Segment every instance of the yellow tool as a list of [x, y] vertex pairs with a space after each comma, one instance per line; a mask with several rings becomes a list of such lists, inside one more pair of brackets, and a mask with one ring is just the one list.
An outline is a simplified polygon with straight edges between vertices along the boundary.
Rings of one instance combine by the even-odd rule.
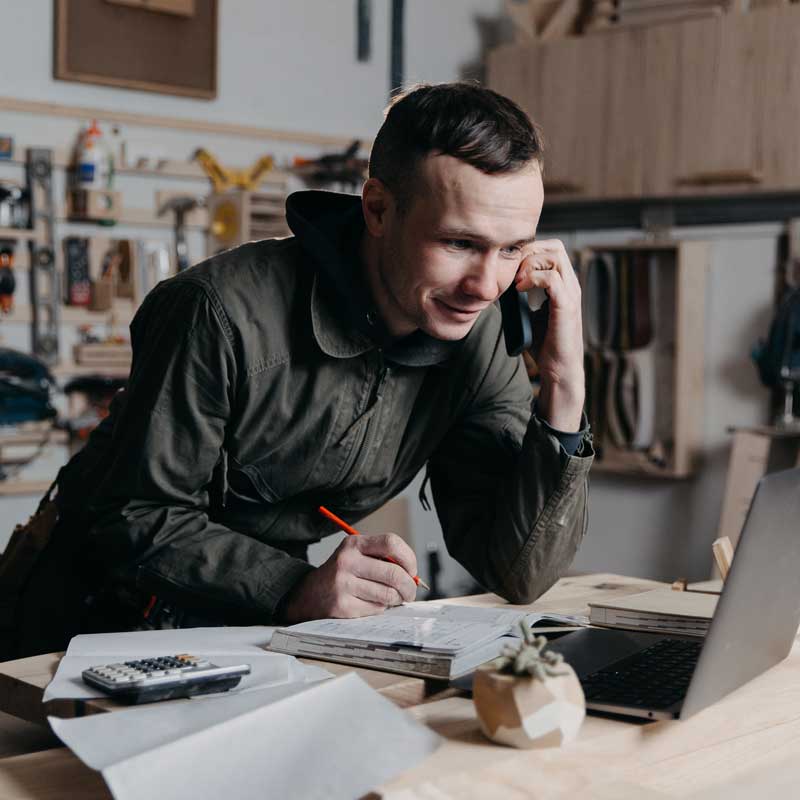
[[193, 155], [193, 159], [199, 162], [211, 181], [214, 193], [222, 193], [231, 188], [247, 190], [252, 190], [256, 188], [264, 175], [274, 167], [274, 159], [270, 156], [262, 156], [248, 169], [243, 170], [226, 168], [222, 166], [216, 158], [203, 148], [199, 148]]

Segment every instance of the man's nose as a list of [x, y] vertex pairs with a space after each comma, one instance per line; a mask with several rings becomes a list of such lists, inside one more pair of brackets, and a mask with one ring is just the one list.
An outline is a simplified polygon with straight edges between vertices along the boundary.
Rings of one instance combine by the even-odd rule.
[[501, 288], [498, 284], [498, 255], [491, 253], [487, 253], [476, 256], [462, 282], [462, 291], [469, 296], [489, 302], [496, 300], [499, 295]]

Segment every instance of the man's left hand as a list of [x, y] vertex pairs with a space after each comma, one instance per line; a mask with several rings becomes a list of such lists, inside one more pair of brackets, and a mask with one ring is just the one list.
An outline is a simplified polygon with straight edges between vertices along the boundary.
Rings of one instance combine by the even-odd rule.
[[563, 431], [579, 431], [585, 396], [585, 382], [583, 358], [583, 341], [581, 311], [581, 288], [565, 247], [559, 239], [536, 241], [526, 246], [515, 280], [516, 289], [523, 292], [535, 287], [545, 289], [550, 302], [547, 330], [543, 340], [534, 342], [532, 353], [541, 375], [541, 388], [538, 401], [538, 415], [555, 429]]

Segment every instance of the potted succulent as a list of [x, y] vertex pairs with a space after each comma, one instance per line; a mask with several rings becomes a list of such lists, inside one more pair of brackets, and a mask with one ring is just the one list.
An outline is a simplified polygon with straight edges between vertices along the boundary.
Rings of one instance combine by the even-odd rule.
[[476, 670], [473, 688], [473, 698], [481, 728], [486, 736], [496, 742], [521, 748], [548, 747], [559, 746], [575, 739], [585, 716], [585, 702], [581, 685], [574, 671], [563, 659], [562, 655], [546, 649], [547, 641], [543, 636], [535, 637], [529, 626], [521, 622], [523, 639], [518, 648], [508, 644], [500, 657]]

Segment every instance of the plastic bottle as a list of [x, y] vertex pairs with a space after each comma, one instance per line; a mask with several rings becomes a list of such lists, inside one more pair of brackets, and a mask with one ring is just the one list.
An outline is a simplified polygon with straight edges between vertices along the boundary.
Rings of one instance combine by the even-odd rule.
[[91, 126], [82, 133], [76, 157], [75, 183], [78, 188], [110, 189], [113, 175], [113, 162], [103, 139], [102, 133], [95, 119], [93, 120]]

